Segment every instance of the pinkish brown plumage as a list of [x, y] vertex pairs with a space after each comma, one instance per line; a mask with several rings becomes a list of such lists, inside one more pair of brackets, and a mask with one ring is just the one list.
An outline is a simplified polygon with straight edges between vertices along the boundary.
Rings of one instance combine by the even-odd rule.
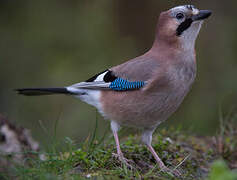
[[[118, 132], [121, 126], [129, 126], [143, 129], [142, 140], [154, 157], [161, 169], [165, 171], [170, 171], [164, 164], [151, 146], [152, 134], [158, 125], [167, 119], [171, 114], [175, 112], [182, 102], [184, 98], [189, 91], [196, 75], [196, 66], [195, 41], [200, 30], [203, 20], [210, 16], [211, 12], [207, 10], [199, 10], [190, 5], [176, 7], [161, 13], [158, 23], [154, 42], [152, 48], [143, 55], [128, 61], [96, 75], [86, 81], [63, 88], [36, 88], [18, 89], [19, 93], [25, 95], [48, 95], [57, 93], [74, 95], [83, 101], [96, 107], [103, 116], [111, 121], [111, 128], [113, 132], [117, 148], [117, 155], [122, 162], [128, 164], [121, 151], [117, 132]], [[179, 175], [178, 171], [174, 171], [174, 174]]]

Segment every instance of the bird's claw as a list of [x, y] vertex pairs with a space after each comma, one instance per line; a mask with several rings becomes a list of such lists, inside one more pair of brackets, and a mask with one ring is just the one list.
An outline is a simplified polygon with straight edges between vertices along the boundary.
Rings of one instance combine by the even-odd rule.
[[162, 170], [163, 172], [171, 174], [177, 177], [181, 177], [182, 174], [176, 169], [173, 170], [168, 168], [168, 167], [165, 166], [161, 168], [161, 172]]
[[176, 169], [172, 170], [171, 170], [174, 175], [178, 177], [181, 177], [182, 176], [181, 172]]
[[130, 169], [134, 169], [134, 167], [135, 166], [131, 165], [135, 163], [131, 160], [127, 159], [122, 155], [124, 154], [118, 154], [112, 153], [112, 156], [119, 160], [119, 161], [125, 165]]

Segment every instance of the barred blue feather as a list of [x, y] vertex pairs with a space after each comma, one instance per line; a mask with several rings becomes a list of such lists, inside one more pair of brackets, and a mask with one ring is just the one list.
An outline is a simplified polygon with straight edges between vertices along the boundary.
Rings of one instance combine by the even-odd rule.
[[145, 82], [141, 81], [135, 81], [131, 82], [127, 80], [120, 78], [115, 79], [113, 82], [112, 81], [109, 87], [110, 88], [114, 90], [119, 91], [134, 90], [142, 88], [145, 84]]

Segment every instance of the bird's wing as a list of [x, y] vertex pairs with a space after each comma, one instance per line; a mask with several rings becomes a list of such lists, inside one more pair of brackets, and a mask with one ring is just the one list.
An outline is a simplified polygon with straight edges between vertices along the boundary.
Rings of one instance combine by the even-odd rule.
[[162, 69], [162, 65], [157, 56], [155, 56], [151, 55], [147, 53], [143, 55], [128, 61], [124, 63], [117, 66], [113, 67], [110, 69], [113, 73], [115, 76], [132, 81], [149, 81], [154, 78], [154, 74], [161, 71]]
[[136, 90], [142, 88], [145, 84], [145, 82], [143, 81], [129, 81], [128, 79], [124, 79], [116, 76], [114, 74], [111, 70], [107, 70], [98, 74], [97, 74], [91, 78], [84, 82], [78, 83], [68, 87], [67, 88], [72, 91], [74, 90], [75, 91], [78, 89], [82, 89], [101, 90], [112, 90], [119, 91]]
[[159, 71], [160, 71], [160, 67], [161, 67], [156, 58], [149, 56], [145, 54], [145, 55], [135, 58], [120, 65], [111, 68], [95, 75], [89, 79], [84, 82], [79, 83], [71, 86], [68, 88], [72, 88], [71, 90], [83, 89], [106, 90], [124, 91], [133, 90], [137, 90], [143, 88], [152, 78], [153, 80], [154, 72]]

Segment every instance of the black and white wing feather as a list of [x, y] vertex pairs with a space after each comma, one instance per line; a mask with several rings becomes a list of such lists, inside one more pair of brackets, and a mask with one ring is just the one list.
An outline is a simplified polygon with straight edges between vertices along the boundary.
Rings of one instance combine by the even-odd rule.
[[85, 89], [104, 90], [112, 90], [119, 91], [136, 90], [142, 88], [145, 84], [145, 82], [141, 81], [131, 81], [117, 77], [114, 75], [112, 71], [108, 70], [98, 74], [87, 80], [87, 81], [72, 85], [73, 86], [68, 87], [70, 91], [78, 89]]
[[142, 88], [145, 84], [145, 82], [141, 81], [131, 81], [124, 79], [115, 76], [112, 71], [108, 70], [107, 70], [103, 72], [102, 72], [83, 82], [71, 85], [71, 86], [60, 88], [31, 88], [17, 89], [18, 93], [23, 95], [32, 96], [44, 95], [59, 94], [63, 94], [78, 95], [86, 93], [86, 90], [108, 90], [121, 91], [136, 90]]

